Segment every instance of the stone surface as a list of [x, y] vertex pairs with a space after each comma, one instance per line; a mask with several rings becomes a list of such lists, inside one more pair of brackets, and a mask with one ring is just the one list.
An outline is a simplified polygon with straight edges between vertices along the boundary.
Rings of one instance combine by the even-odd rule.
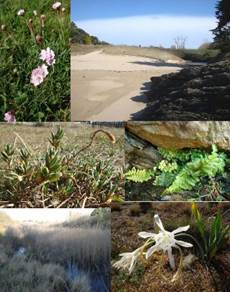
[[131, 134], [127, 132], [125, 138], [125, 154], [126, 168], [128, 169], [134, 167], [144, 169], [150, 169], [158, 162], [162, 159], [161, 156], [157, 151], [151, 144], [147, 142], [142, 140], [134, 135]]
[[126, 122], [126, 131], [128, 131], [140, 138], [150, 143], [155, 146], [171, 149], [198, 148], [208, 148], [214, 143], [219, 149], [228, 150], [230, 151], [230, 122], [224, 121], [207, 121], [173, 122], [163, 122]]
[[215, 120], [220, 121], [230, 120], [230, 61], [227, 60], [222, 61], [203, 66], [192, 66], [184, 68], [178, 73], [173, 73], [151, 78], [151, 90], [147, 93], [148, 99], [146, 108], [140, 112], [133, 115], [133, 120], [140, 120], [137, 116], [141, 116], [143, 120], [149, 121], [170, 120], [178, 121], [183, 120], [189, 121], [194, 120]]

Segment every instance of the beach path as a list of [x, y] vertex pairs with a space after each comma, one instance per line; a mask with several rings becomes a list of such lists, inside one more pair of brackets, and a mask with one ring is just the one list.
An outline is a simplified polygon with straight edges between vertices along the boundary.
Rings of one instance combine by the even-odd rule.
[[105, 54], [101, 49], [87, 54], [81, 55], [76, 55], [71, 57], [71, 117], [72, 121], [94, 120], [103, 121], [107, 121], [130, 120], [132, 115], [142, 110], [145, 106], [146, 97], [144, 93], [149, 89], [151, 83], [149, 79], [153, 76], [157, 76], [181, 70], [180, 65], [164, 62], [154, 59], [137, 56], [121, 55], [115, 55]]

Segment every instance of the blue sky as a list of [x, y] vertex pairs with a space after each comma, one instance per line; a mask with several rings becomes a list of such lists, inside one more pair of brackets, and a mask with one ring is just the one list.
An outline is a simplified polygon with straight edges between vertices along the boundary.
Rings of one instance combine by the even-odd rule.
[[206, 41], [211, 41], [213, 36], [209, 30], [216, 26], [215, 11], [215, 5], [218, 0], [72, 0], [72, 19], [80, 27], [89, 33], [98, 37], [102, 40], [115, 44], [139, 45], [139, 44], [148, 46], [151, 45], [168, 47], [172, 45], [175, 37], [180, 36], [187, 37], [186, 46], [192, 48], [198, 47], [202, 43]]

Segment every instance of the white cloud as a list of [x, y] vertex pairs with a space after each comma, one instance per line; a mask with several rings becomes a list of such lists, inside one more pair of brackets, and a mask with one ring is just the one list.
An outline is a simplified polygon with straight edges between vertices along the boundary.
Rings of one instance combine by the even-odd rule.
[[165, 47], [170, 47], [173, 43], [174, 38], [182, 35], [187, 37], [187, 47], [196, 48], [205, 41], [211, 41], [213, 37], [210, 30], [216, 27], [216, 21], [215, 17], [197, 16], [181, 16], [159, 15], [150, 15], [148, 16], [136, 16], [120, 18], [102, 19], [94, 19], [81, 21], [77, 21], [76, 24], [81, 28], [85, 30], [89, 33], [96, 36], [100, 39], [114, 44], [141, 45], [146, 46], [153, 45], [157, 46], [161, 44]]

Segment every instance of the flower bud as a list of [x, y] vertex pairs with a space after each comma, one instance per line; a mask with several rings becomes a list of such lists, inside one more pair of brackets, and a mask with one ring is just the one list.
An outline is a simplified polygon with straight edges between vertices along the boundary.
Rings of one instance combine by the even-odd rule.
[[40, 18], [41, 27], [44, 28], [45, 26], [45, 22], [46, 16], [45, 15], [41, 15]]
[[43, 43], [43, 37], [40, 35], [36, 35], [36, 43], [40, 45]]
[[24, 9], [20, 9], [17, 13], [18, 16], [24, 16], [25, 12], [25, 10]]
[[28, 27], [32, 36], [35, 37], [34, 34], [33, 20], [31, 19], [29, 19], [28, 22]]

